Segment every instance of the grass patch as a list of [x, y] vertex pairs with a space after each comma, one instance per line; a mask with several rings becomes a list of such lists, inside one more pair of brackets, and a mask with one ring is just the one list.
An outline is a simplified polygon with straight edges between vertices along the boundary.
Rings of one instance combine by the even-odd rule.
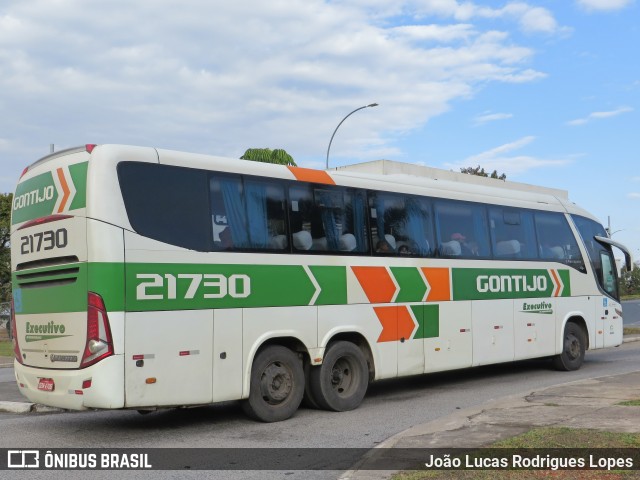
[[431, 480], [435, 479], [452, 480], [530, 480], [547, 479], [552, 478], [558, 480], [589, 480], [593, 479], [602, 480], [636, 480], [640, 479], [640, 472], [636, 471], [619, 471], [611, 472], [591, 470], [561, 470], [555, 471], [537, 470], [523, 471], [495, 470], [491, 471], [487, 470], [459, 470], [461, 471], [419, 472], [407, 472], [395, 475], [390, 478], [394, 480]]
[[12, 357], [14, 356], [13, 347], [11, 341], [7, 341], [3, 340], [4, 341], [0, 341], [0, 356], [8, 356]]
[[640, 399], [635, 399], [637, 400], [631, 400], [622, 402], [617, 404], [617, 405], [626, 406], [640, 406]]
[[640, 294], [632, 294], [630, 295], [625, 295], [621, 296], [621, 301], [633, 300], [640, 299]]
[[502, 448], [640, 448], [640, 433], [622, 433], [610, 432], [588, 429], [577, 429], [565, 427], [545, 427], [533, 429], [526, 433], [518, 436], [509, 438], [491, 445], [491, 447]]
[[636, 335], [640, 334], [640, 327], [624, 327], [623, 330], [623, 335]]
[[[609, 432], [587, 429], [577, 429], [562, 427], [546, 427], [533, 429], [524, 434], [506, 439], [488, 446], [488, 448], [511, 448], [515, 449], [538, 448], [640, 448], [640, 433], [621, 433]], [[523, 480], [549, 478], [551, 474], [554, 479], [566, 480], [573, 479], [640, 479], [640, 471], [617, 471], [613, 472], [582, 470], [560, 470], [553, 472], [542, 470], [519, 471], [483, 470], [461, 470], [457, 471], [424, 471], [402, 472], [393, 476], [391, 480], [423, 480], [440, 479], [449, 480], [456, 479], [469, 480], [473, 479], [486, 480]]]

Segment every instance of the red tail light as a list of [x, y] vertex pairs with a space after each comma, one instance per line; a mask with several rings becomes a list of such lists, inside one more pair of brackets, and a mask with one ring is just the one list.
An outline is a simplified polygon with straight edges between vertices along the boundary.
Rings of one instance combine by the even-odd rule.
[[113, 355], [113, 344], [107, 312], [102, 297], [90, 291], [88, 297], [87, 324], [87, 338], [80, 368], [88, 367], [109, 356]]
[[11, 327], [11, 335], [14, 352], [15, 357], [18, 362], [22, 364], [23, 361], [18, 343], [16, 324], [15, 312], [13, 298], [11, 301], [11, 313], [10, 317]]
[[73, 215], [55, 214], [47, 216], [28, 221], [18, 228], [19, 230], [31, 227], [37, 225], [41, 225], [43, 224], [70, 218], [73, 218]]

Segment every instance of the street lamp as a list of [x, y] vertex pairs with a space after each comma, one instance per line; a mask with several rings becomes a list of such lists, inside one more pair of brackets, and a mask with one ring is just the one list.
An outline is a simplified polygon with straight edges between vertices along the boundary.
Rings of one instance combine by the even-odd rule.
[[376, 103], [371, 103], [373, 104], [366, 105], [358, 108], [354, 110], [345, 116], [340, 122], [337, 126], [332, 135], [328, 146], [326, 160], [326, 169], [330, 168], [329, 167], [329, 154], [332, 141], [337, 131], [343, 122], [350, 116], [354, 113], [360, 110], [371, 107], [375, 107], [379, 105]]

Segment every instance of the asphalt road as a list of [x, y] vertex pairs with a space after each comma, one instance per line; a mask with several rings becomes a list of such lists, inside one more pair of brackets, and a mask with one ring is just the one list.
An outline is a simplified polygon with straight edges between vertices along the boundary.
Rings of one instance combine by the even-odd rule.
[[9, 382], [15, 382], [15, 377], [13, 368], [0, 368], [0, 383]]
[[623, 322], [625, 326], [636, 326], [640, 327], [640, 300], [631, 300], [622, 302], [624, 318]]
[[[143, 416], [133, 411], [110, 411], [56, 414], [0, 415], [0, 448], [62, 448], [94, 447], [99, 448], [151, 448], [160, 447], [225, 448], [272, 447], [293, 448], [360, 447], [369, 448], [410, 427], [448, 415], [456, 410], [480, 405], [495, 398], [532, 391], [555, 385], [582, 379], [640, 370], [640, 341], [615, 348], [588, 352], [584, 366], [578, 372], [555, 372], [546, 361], [539, 360], [379, 382], [372, 385], [361, 407], [353, 412], [333, 413], [302, 408], [291, 420], [275, 424], [264, 424], [251, 421], [244, 416], [237, 403], [181, 410], [167, 410]], [[90, 472], [90, 478], [112, 478], [116, 475], [131, 478], [254, 478], [319, 479], [338, 478], [340, 471], [245, 472], [181, 472]], [[625, 325], [640, 325], [640, 299], [623, 303]], [[31, 478], [86, 478], [87, 473], [32, 471]], [[13, 368], [0, 369], [0, 382], [13, 381]], [[3, 478], [18, 478], [18, 472], [3, 472]]]
[[[498, 397], [537, 390], [545, 387], [583, 379], [635, 371], [640, 368], [640, 341], [614, 348], [588, 352], [585, 363], [578, 372], [555, 372], [547, 361], [538, 360], [380, 382], [372, 385], [361, 407], [353, 412], [335, 413], [306, 409], [302, 409], [290, 420], [274, 424], [257, 423], [247, 419], [236, 403], [189, 409], [163, 411], [144, 416], [132, 411], [110, 411], [54, 414], [0, 415], [0, 447], [9, 448], [95, 447], [99, 448], [192, 447], [198, 448], [213, 447], [241, 448], [252, 447], [314, 448], [325, 447], [372, 447], [409, 427], [443, 417], [458, 409], [476, 406]], [[182, 472], [153, 472], [154, 478], [198, 477], [221, 478], [284, 478], [291, 479], [314, 478], [337, 478], [339, 472], [332, 471], [252, 472]], [[82, 472], [30, 472], [31, 478], [73, 478]], [[151, 472], [129, 472], [125, 475], [132, 478], [150, 478]], [[92, 472], [91, 478], [110, 478], [116, 473]]]

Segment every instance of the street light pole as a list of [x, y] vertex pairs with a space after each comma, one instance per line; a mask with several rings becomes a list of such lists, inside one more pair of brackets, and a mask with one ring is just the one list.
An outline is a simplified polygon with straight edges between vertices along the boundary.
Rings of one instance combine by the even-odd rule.
[[333, 139], [337, 131], [343, 122], [350, 116], [354, 113], [360, 110], [371, 107], [375, 107], [379, 105], [376, 103], [371, 103], [373, 104], [366, 105], [358, 108], [354, 110], [345, 116], [340, 122], [337, 126], [332, 135], [328, 146], [326, 158], [326, 169], [330, 168], [329, 167], [329, 154], [332, 142]]
[[608, 223], [607, 221], [608, 225], [606, 229], [607, 233], [610, 239], [615, 233], [616, 233], [620, 232], [625, 230], [626, 229], [621, 229], [614, 231], [612, 231], [611, 222], [611, 217], [609, 216], [607, 217]]

